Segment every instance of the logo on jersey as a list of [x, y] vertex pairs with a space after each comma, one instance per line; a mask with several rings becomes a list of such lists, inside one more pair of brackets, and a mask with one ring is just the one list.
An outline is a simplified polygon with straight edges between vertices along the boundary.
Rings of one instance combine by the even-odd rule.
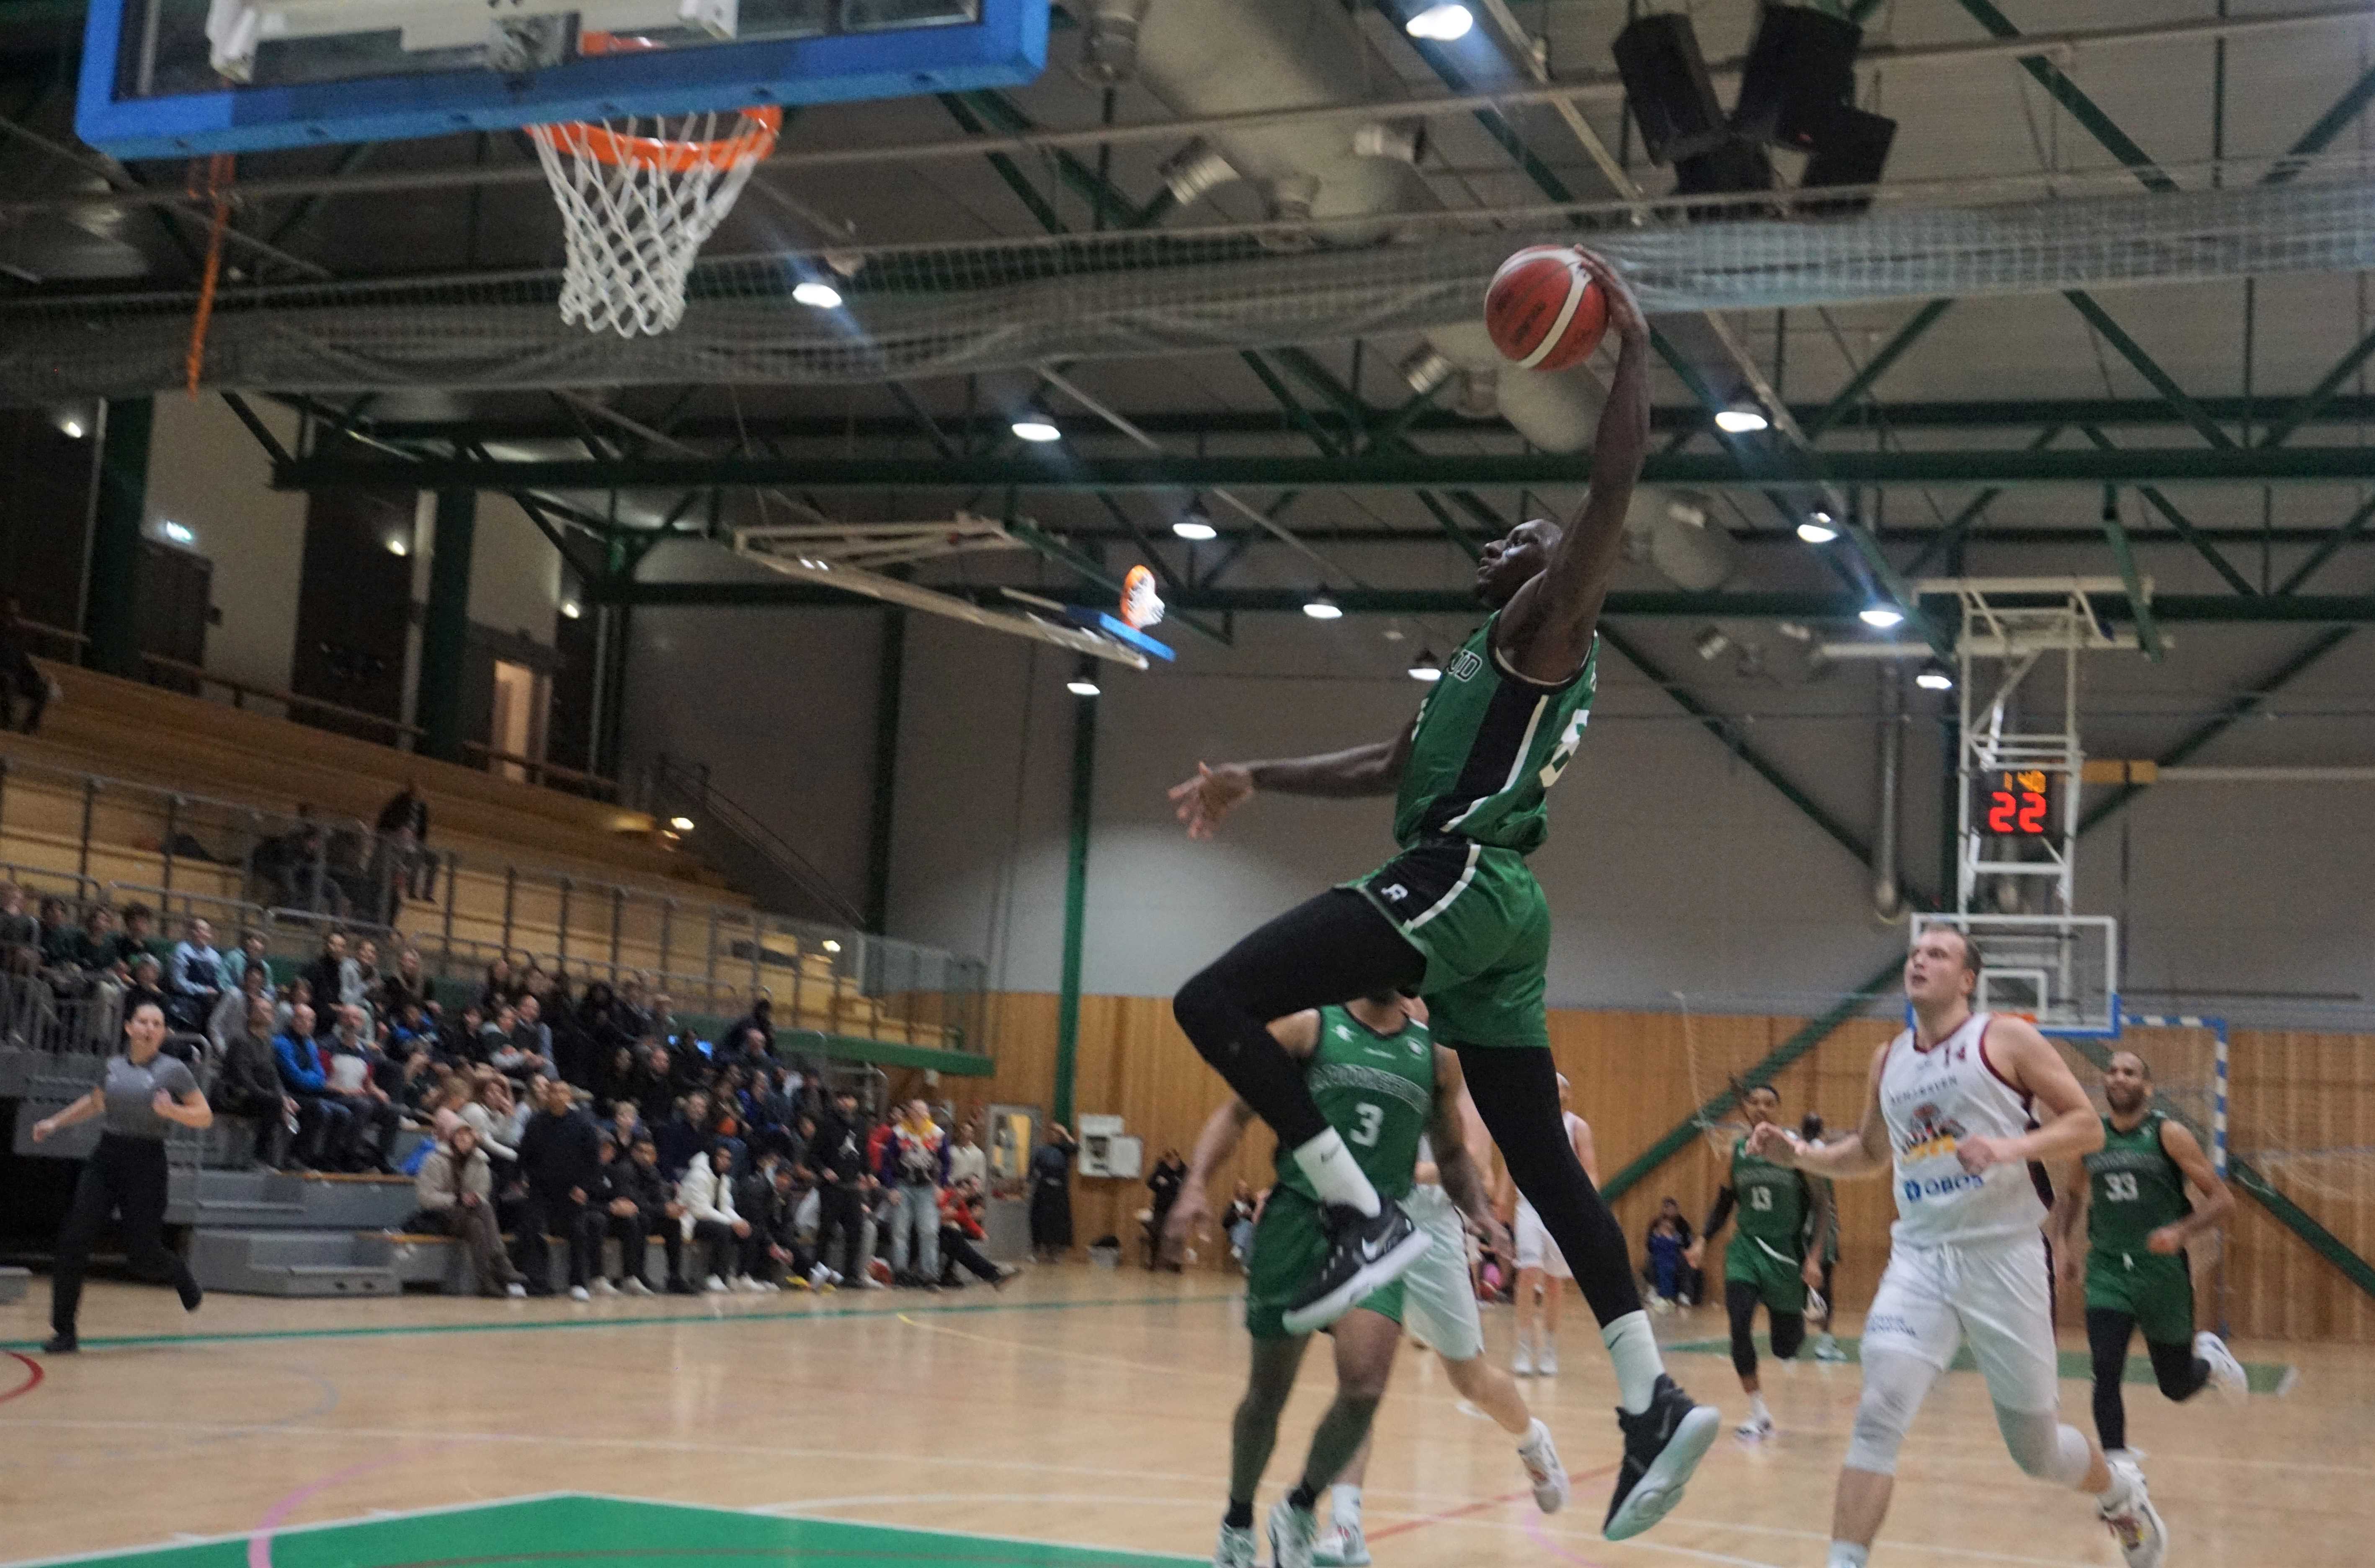
[[1468, 681], [1482, 672], [1484, 666], [1483, 658], [1472, 649], [1463, 649], [1445, 670], [1446, 678], [1455, 681]]
[[1954, 1154], [1966, 1130], [1957, 1120], [1942, 1115], [1934, 1103], [1925, 1102], [1915, 1108], [1909, 1120], [1907, 1140], [1900, 1149], [1900, 1160], [1908, 1162]]
[[1378, 897], [1389, 902], [1398, 903], [1409, 898], [1410, 893], [1405, 884], [1394, 883], [1378, 890]]

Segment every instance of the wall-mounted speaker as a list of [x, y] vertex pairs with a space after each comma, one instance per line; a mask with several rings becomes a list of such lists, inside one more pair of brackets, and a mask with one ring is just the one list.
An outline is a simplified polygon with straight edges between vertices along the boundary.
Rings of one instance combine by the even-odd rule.
[[1714, 150], [1730, 134], [1688, 17], [1675, 12], [1639, 17], [1617, 36], [1612, 49], [1627, 93], [1628, 102], [1651, 162], [1664, 164]]
[[1747, 57], [1731, 125], [1740, 135], [1776, 145], [1812, 148], [1830, 110], [1853, 100], [1854, 90], [1853, 63], [1861, 41], [1861, 29], [1845, 18], [1806, 7], [1768, 5], [1762, 9], [1757, 30]]
[[[1840, 104], [1831, 109], [1817, 129], [1814, 147], [1800, 181], [1802, 188], [1873, 185], [1880, 182], [1897, 126], [1896, 120]], [[1798, 206], [1802, 212], [1819, 214], [1855, 213], [1869, 207], [1872, 198], [1868, 192], [1826, 199], [1803, 199]]]

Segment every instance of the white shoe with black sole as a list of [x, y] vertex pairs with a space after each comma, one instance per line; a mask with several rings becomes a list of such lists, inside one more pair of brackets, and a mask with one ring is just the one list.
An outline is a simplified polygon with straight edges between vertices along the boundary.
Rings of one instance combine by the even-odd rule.
[[1431, 1250], [1432, 1236], [1417, 1228], [1398, 1202], [1385, 1201], [1377, 1216], [1365, 1217], [1350, 1208], [1331, 1206], [1327, 1209], [1331, 1248], [1303, 1299], [1282, 1315], [1282, 1325], [1289, 1335], [1306, 1335], [1333, 1325], [1363, 1299], [1401, 1277]]

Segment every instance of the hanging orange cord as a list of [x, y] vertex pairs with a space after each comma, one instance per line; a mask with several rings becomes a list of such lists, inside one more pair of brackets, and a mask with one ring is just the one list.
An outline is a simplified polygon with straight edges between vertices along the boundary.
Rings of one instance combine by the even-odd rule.
[[186, 364], [186, 385], [192, 397], [196, 398], [205, 358], [205, 346], [217, 292], [230, 203], [227, 189], [235, 176], [235, 154], [219, 151], [208, 159], [206, 191], [202, 192], [195, 185], [196, 163], [193, 159], [188, 194], [194, 197], [205, 195], [212, 199], [212, 215], [208, 244]]

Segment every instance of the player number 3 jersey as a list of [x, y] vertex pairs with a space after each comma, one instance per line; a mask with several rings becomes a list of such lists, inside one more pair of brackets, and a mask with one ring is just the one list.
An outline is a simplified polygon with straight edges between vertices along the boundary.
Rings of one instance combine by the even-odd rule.
[[2018, 1138], [2030, 1125], [2028, 1099], [1997, 1073], [1988, 1055], [1987, 1037], [1992, 1015], [1979, 1012], [1927, 1052], [1917, 1048], [1912, 1029], [1902, 1031], [1889, 1047], [1880, 1081], [1880, 1097], [1892, 1152], [1898, 1218], [1891, 1232], [1894, 1243], [1909, 1245], [1969, 1244], [2008, 1241], [2037, 1232], [2046, 1214], [2024, 1165], [2001, 1162], [1976, 1175], [1963, 1169], [1956, 1151], [1967, 1138]]
[[1542, 686], [1507, 670], [1492, 645], [1498, 612], [1467, 639], [1422, 703], [1397, 799], [1394, 833], [1405, 848], [1424, 840], [1454, 837], [1529, 855], [1547, 837], [1546, 795], [1578, 748], [1596, 687], [1597, 636], [1582, 667], [1563, 686]]
[[[1421, 1141], [1434, 1104], [1436, 1072], [1431, 1035], [1425, 1025], [1411, 1020], [1393, 1035], [1380, 1035], [1339, 1006], [1319, 1008], [1318, 1043], [1306, 1066], [1306, 1081], [1327, 1124], [1339, 1132], [1356, 1162], [1383, 1198], [1400, 1198], [1412, 1188]], [[1282, 1144], [1276, 1162], [1279, 1185], [1316, 1202], [1317, 1198], [1301, 1167]]]

